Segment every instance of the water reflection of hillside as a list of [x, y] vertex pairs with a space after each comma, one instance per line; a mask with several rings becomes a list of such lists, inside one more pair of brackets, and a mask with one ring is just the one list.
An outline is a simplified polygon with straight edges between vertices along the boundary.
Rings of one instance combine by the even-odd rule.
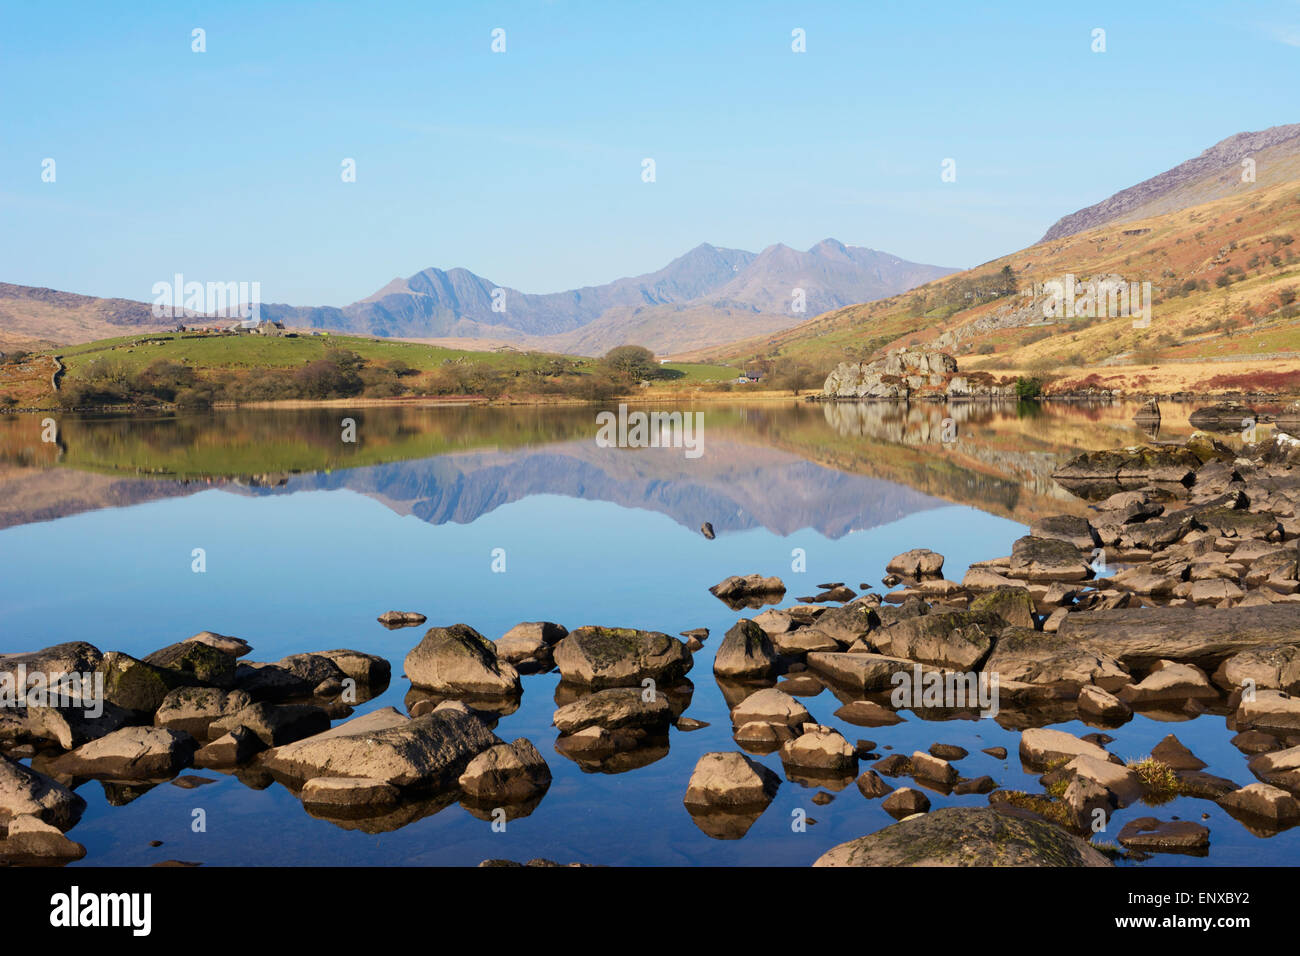
[[[352, 488], [429, 522], [468, 522], [505, 503], [541, 493], [590, 498], [659, 511], [692, 528], [707, 520], [722, 532], [761, 526], [782, 534], [809, 527], [833, 536], [879, 524], [948, 500], [1025, 522], [1040, 515], [1085, 507], [1051, 480], [1058, 463], [1081, 451], [1143, 440], [1127, 406], [847, 403], [705, 404], [705, 455], [692, 460], [671, 449], [598, 449], [595, 444], [595, 410], [589, 407], [509, 408], [476, 407], [261, 410], [60, 420], [57, 444], [40, 441], [41, 418], [17, 415], [0, 420], [0, 527], [218, 488], [245, 494], [280, 494], [309, 489]], [[1186, 431], [1186, 409], [1167, 407], [1163, 434], [1175, 439]], [[356, 420], [357, 443], [341, 441], [342, 419]]]

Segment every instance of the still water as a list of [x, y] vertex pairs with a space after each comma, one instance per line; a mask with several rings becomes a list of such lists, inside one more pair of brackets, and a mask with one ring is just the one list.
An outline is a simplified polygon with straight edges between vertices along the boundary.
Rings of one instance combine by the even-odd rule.
[[[433, 626], [464, 622], [493, 639], [523, 620], [624, 626], [668, 632], [707, 626], [712, 636], [695, 656], [689, 716], [710, 726], [671, 734], [667, 753], [645, 766], [617, 774], [589, 773], [554, 749], [557, 673], [525, 675], [523, 702], [494, 728], [504, 741], [527, 736], [546, 757], [555, 780], [537, 808], [500, 831], [456, 802], [391, 832], [369, 833], [313, 817], [278, 783], [259, 790], [218, 772], [190, 771], [216, 782], [192, 789], [162, 783], [115, 807], [96, 781], [79, 786], [90, 807], [69, 836], [88, 848], [83, 865], [142, 865], [173, 858], [213, 865], [473, 865], [490, 858], [630, 865], [808, 865], [829, 848], [894, 822], [850, 783], [826, 805], [811, 802], [819, 789], [786, 779], [778, 756], [756, 757], [784, 779], [776, 798], [741, 840], [715, 840], [697, 827], [681, 802], [696, 760], [709, 751], [733, 750], [728, 707], [712, 674], [712, 652], [738, 616], [706, 591], [729, 574], [778, 575], [789, 587], [784, 605], [830, 581], [876, 587], [892, 554], [925, 546], [946, 555], [945, 576], [959, 581], [969, 563], [1005, 554], [1035, 516], [1087, 509], [1050, 480], [1056, 463], [1080, 451], [1145, 439], [1131, 421], [1134, 408], [817, 405], [792, 402], [703, 406], [704, 454], [688, 459], [680, 448], [599, 448], [594, 409], [457, 407], [218, 411], [200, 414], [60, 419], [57, 443], [41, 442], [41, 416], [0, 418], [0, 654], [76, 640], [140, 656], [204, 629], [241, 637], [255, 648], [247, 660], [274, 661], [290, 653], [345, 647], [386, 656], [394, 669], [389, 689], [355, 711], [406, 705], [402, 660], [425, 629], [385, 630], [374, 619], [387, 609], [421, 611]], [[910, 712], [891, 728], [855, 727], [832, 716], [842, 702], [825, 690], [801, 699], [816, 719], [888, 755], [948, 742], [971, 751], [957, 766], [965, 778], [988, 774], [1004, 788], [1042, 790], [1016, 759], [1019, 734], [1007, 720], [923, 721]], [[1109, 840], [1128, 819], [1146, 815], [1198, 820], [1212, 829], [1209, 858], [1160, 854], [1138, 865], [1285, 864], [1296, 859], [1300, 830], [1256, 837], [1209, 801], [1179, 798], [1158, 808], [1133, 806], [1112, 817]], [[1110, 750], [1125, 759], [1142, 756], [1172, 731], [1220, 776], [1254, 782], [1219, 715], [1177, 723], [1139, 716], [1115, 731]], [[1185, 411], [1166, 406], [1165, 440], [1187, 435]], [[933, 806], [985, 805], [988, 797], [930, 794]], [[342, 442], [344, 417], [356, 420], [356, 443]], [[206, 811], [206, 833], [190, 829], [195, 808]], [[999, 744], [1011, 754], [1002, 761], [979, 752]], [[193, 573], [192, 555], [202, 548], [207, 571]], [[1096, 729], [1073, 720], [1059, 728], [1080, 734]], [[715, 541], [698, 531], [705, 520], [715, 527]], [[812, 825], [791, 827], [802, 810]], [[800, 553], [807, 571], [791, 570]]]

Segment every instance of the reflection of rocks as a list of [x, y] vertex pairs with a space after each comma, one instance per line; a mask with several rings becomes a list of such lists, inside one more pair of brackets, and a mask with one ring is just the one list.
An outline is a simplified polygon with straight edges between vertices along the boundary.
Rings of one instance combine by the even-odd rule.
[[616, 774], [642, 768], [667, 756], [669, 749], [669, 738], [665, 735], [653, 735], [639, 728], [624, 728], [610, 731], [599, 727], [590, 727], [571, 735], [562, 736], [556, 741], [555, 748], [557, 752], [574, 761], [584, 772], [593, 773]]
[[453, 789], [431, 795], [412, 798], [408, 796], [394, 804], [382, 802], [372, 805], [345, 806], [322, 804], [303, 804], [309, 815], [345, 830], [374, 834], [393, 832], [439, 812], [456, 803], [458, 792]]
[[410, 717], [422, 717], [449, 703], [460, 703], [491, 728], [495, 728], [499, 719], [514, 713], [520, 708], [523, 692], [506, 696], [496, 695], [485, 696], [470, 694], [437, 694], [412, 686], [404, 697], [404, 704]]

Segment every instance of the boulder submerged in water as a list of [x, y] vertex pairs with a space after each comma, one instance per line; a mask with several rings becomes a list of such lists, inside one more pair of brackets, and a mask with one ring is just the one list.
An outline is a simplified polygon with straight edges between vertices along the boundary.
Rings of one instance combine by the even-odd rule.
[[498, 658], [497, 647], [468, 625], [460, 623], [445, 627], [436, 627], [429, 629], [420, 643], [408, 653], [404, 663], [406, 675], [414, 686], [445, 695], [468, 694], [510, 696], [518, 695], [522, 688], [519, 672], [509, 663]]
[[647, 678], [663, 685], [674, 683], [686, 675], [694, 663], [684, 642], [660, 632], [596, 626], [578, 627], [554, 647], [553, 658], [564, 681], [594, 688], [639, 686]]

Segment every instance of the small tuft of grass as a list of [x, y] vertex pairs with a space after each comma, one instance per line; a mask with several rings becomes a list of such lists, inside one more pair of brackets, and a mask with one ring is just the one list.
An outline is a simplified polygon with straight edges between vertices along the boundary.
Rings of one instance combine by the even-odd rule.
[[1137, 773], [1146, 791], [1143, 801], [1151, 805], [1159, 805], [1170, 801], [1181, 794], [1182, 786], [1174, 770], [1167, 765], [1150, 756], [1138, 760], [1129, 762], [1128, 767]]

